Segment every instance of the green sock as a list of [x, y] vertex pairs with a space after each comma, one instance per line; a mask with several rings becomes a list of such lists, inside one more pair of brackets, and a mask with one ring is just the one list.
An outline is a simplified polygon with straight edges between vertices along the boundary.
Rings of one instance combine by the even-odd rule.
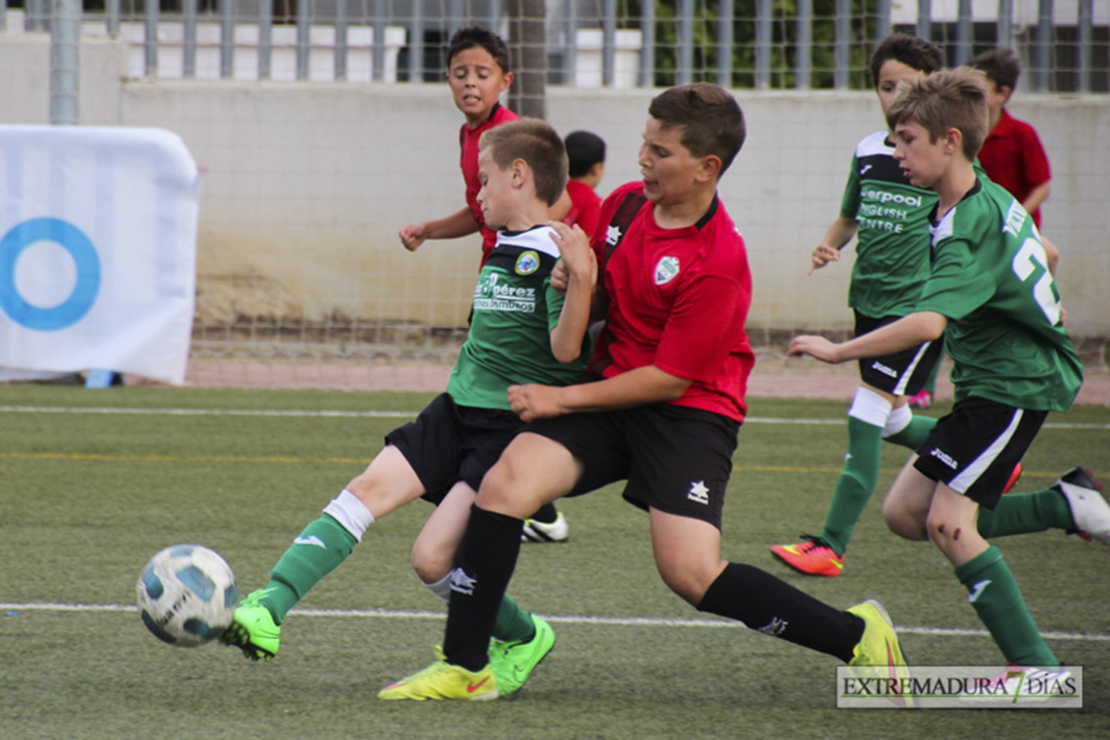
[[273, 567], [266, 595], [259, 601], [273, 612], [276, 623], [281, 624], [285, 616], [308, 591], [349, 556], [357, 542], [356, 538], [330, 515], [324, 513], [319, 519], [309, 524]]
[[881, 455], [882, 427], [867, 423], [850, 415], [848, 421], [848, 450], [843, 471], [838, 478], [832, 501], [820, 536], [839, 556], [844, 554], [854, 529], [878, 482]]
[[499, 640], [528, 642], [535, 637], [535, 628], [529, 612], [522, 609], [508, 594], [504, 594], [497, 614], [491, 636]]
[[1051, 529], [1069, 530], [1075, 526], [1070, 513], [1070, 509], [1063, 495], [1053, 487], [1036, 492], [1017, 494], [1012, 493], [1002, 496], [995, 508], [991, 510], [980, 507], [977, 531], [985, 539], [1002, 536], [1039, 532]]
[[918, 448], [925, 440], [938, 421], [935, 417], [914, 414], [909, 424], [900, 431], [884, 438], [885, 441], [914, 450]]
[[1058, 666], [1059, 662], [1041, 636], [1009, 568], [998, 549], [991, 545], [987, 550], [955, 569], [956, 578], [969, 590], [969, 601], [1008, 661], [1023, 666]]

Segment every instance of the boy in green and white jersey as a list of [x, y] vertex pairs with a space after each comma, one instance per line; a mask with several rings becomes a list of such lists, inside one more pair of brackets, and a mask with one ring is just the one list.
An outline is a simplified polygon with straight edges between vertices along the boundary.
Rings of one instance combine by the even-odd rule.
[[[547, 209], [561, 197], [567, 176], [567, 158], [562, 138], [542, 120], [522, 119], [490, 129], [481, 136], [478, 175], [481, 185], [477, 198], [486, 222], [498, 230], [496, 245], [482, 269], [475, 292], [472, 325], [445, 392], [433, 400], [416, 419], [387, 434], [382, 452], [300, 533], [274, 566], [267, 587], [251, 593], [235, 611], [234, 622], [221, 639], [254, 660], [271, 660], [278, 651], [281, 627], [287, 614], [311, 588], [347, 558], [373, 522], [420, 497], [437, 505], [413, 547], [412, 562], [423, 583], [435, 594], [446, 600], [451, 588], [448, 575], [482, 478], [523, 424], [508, 403], [507, 390], [510, 385], [534, 382], [567, 385], [581, 378], [589, 355], [586, 332], [598, 265], [587, 236], [580, 229], [549, 221]], [[501, 603], [490, 648], [490, 660], [502, 696], [518, 690], [533, 669], [554, 646], [554, 632], [545, 621], [525, 611], [506, 595]], [[564, 297], [550, 285], [552, 268], [561, 257], [571, 277]]]
[[[908, 539], [933, 541], [953, 565], [974, 609], [1010, 663], [1023, 667], [1056, 667], [1060, 663], [1041, 637], [1002, 554], [985, 540], [976, 519], [990, 518], [1012, 469], [1031, 443], [1049, 411], [1066, 411], [1082, 384], [1082, 366], [1061, 321], [1060, 301], [1041, 239], [1026, 211], [1003, 188], [977, 176], [972, 164], [986, 134], [986, 91], [982, 74], [963, 68], [903, 81], [886, 114], [896, 143], [894, 156], [913, 184], [937, 191], [939, 203], [931, 220], [932, 248], [930, 275], [913, 314], [840, 345], [815, 336], [796, 336], [788, 351], [832, 362], [882, 355], [946, 335], [946, 348], [955, 363], [956, 404], [949, 415], [941, 418], [895, 481], [882, 509], [890, 530]], [[1078, 468], [1038, 495], [1061, 526], [1068, 522], [1110, 544], [1110, 509], [1096, 480]]]
[[[863, 139], [856, 147], [839, 214], [813, 253], [809, 274], [839, 260], [841, 249], [857, 238], [848, 302], [855, 315], [854, 336], [861, 336], [912, 312], [928, 274], [929, 213], [936, 207], [936, 192], [909, 183], [893, 158], [894, 145], [885, 129]], [[939, 340], [859, 362], [860, 384], [848, 413], [848, 450], [820, 534], [804, 536], [802, 543], [772, 545], [771, 554], [801, 573], [830, 577], [840, 576], [854, 529], [878, 483], [883, 440], [914, 450], [925, 439], [936, 419], [913, 414], [907, 399], [919, 392], [942, 353]], [[943, 69], [943, 51], [927, 40], [895, 32], [877, 44], [869, 64], [879, 102], [884, 113], [902, 80]]]
[[[936, 209], [937, 192], [908, 181], [894, 157], [895, 145], [887, 129], [864, 138], [856, 147], [839, 214], [813, 253], [809, 274], [839, 259], [839, 252], [856, 236], [857, 242], [848, 302], [855, 315], [855, 336], [859, 337], [914, 312], [929, 273], [929, 215]], [[801, 543], [772, 545], [771, 553], [794, 570], [810, 575], [837, 577], [843, 572], [847, 549], [856, 525], [877, 486], [884, 440], [914, 451], [923, 442], [936, 422], [936, 418], [914, 413], [909, 401], [925, 386], [940, 360], [943, 342], [939, 339], [859, 361], [860, 384], [848, 413], [848, 450], [821, 531], [816, 535], [804, 535]], [[943, 69], [943, 51], [927, 40], [895, 32], [880, 41], [872, 55], [870, 65], [876, 93], [885, 114], [900, 82]], [[981, 531], [986, 536], [1035, 532], [1059, 526], [1059, 522], [1039, 516], [1036, 501], [1007, 501], [994, 529]], [[1021, 469], [1017, 462], [1006, 485], [1013, 485]], [[1050, 265], [1056, 260], [1055, 248], [1048, 244]], [[1020, 504], [1016, 516], [1007, 510]], [[976, 160], [975, 172], [985, 180]]]

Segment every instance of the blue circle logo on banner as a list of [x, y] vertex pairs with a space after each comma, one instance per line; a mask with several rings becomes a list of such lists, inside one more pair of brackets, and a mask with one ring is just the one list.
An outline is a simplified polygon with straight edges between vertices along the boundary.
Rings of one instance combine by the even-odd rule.
[[[36, 218], [24, 222], [11, 229], [0, 241], [0, 308], [15, 322], [31, 329], [43, 331], [61, 330], [74, 324], [84, 317], [95, 302], [101, 284], [101, 264], [93, 243], [79, 228], [65, 221], [54, 218]], [[72, 256], [76, 266], [76, 283], [70, 296], [58, 306], [43, 308], [32, 305], [21, 296], [15, 283], [15, 268], [18, 259], [25, 249], [38, 241], [50, 241], [59, 244]]]

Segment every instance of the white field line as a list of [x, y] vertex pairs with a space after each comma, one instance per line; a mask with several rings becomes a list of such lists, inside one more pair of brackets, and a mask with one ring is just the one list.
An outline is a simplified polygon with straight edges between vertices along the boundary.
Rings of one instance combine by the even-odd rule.
[[[583, 625], [648, 627], [725, 628], [740, 628], [745, 626], [735, 621], [700, 619], [677, 619], [642, 617], [605, 617], [566, 615], [539, 615], [550, 622]], [[389, 619], [445, 619], [443, 612], [386, 610], [294, 609], [291, 613], [307, 617]], [[0, 617], [13, 616], [22, 611], [79, 612], [136, 612], [136, 606], [116, 604], [7, 603], [0, 602]], [[896, 626], [897, 632], [907, 634], [988, 637], [986, 630], [914, 626]], [[1110, 641], [1110, 634], [1092, 634], [1044, 631], [1041, 635], [1047, 639], [1100, 642]]]
[[[311, 410], [199, 409], [169, 408], [57, 407], [0, 406], [0, 413], [104, 414], [211, 416], [277, 417], [394, 418], [414, 418], [419, 411], [383, 411], [379, 410], [357, 411]], [[770, 424], [815, 425], [843, 425], [847, 422], [842, 418], [833, 419], [821, 418], [782, 418], [749, 416], [744, 423]], [[1110, 430], [1110, 424], [1101, 424], [1056, 422], [1043, 424], [1043, 429]]]

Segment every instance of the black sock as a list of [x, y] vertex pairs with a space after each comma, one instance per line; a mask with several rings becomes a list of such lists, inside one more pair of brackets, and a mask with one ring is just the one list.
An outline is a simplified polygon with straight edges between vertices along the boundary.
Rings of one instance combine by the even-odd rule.
[[530, 518], [541, 523], [550, 524], [556, 521], [558, 514], [556, 507], [553, 503], [548, 503], [543, 506]]
[[864, 625], [863, 620], [850, 613], [836, 609], [810, 596], [768, 573], [749, 565], [730, 563], [710, 586], [699, 605], [699, 610], [739, 620], [751, 629], [838, 657], [846, 663], [852, 659], [854, 649], [862, 636]]
[[448, 662], [471, 671], [481, 670], [488, 662], [488, 646], [501, 601], [513, 572], [520, 548], [522, 520], [485, 510], [473, 504], [468, 525], [456, 556], [455, 567], [451, 574], [451, 590], [447, 625], [443, 648]]

